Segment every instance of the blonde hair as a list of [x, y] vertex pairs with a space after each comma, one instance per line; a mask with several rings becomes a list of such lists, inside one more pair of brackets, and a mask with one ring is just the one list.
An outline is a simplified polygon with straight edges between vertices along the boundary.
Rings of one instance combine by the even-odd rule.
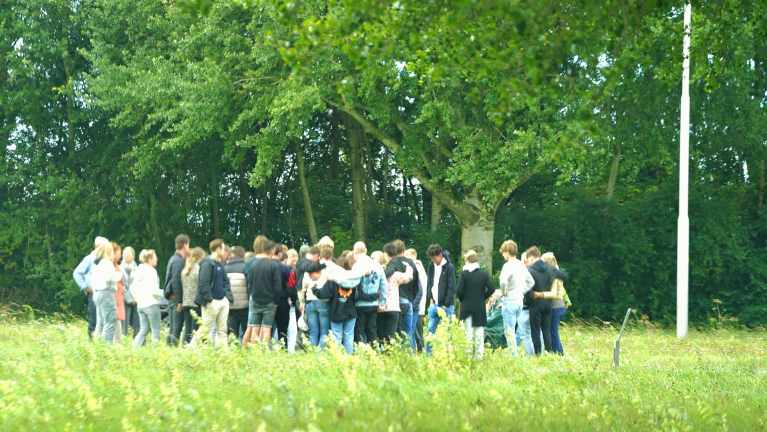
[[135, 260], [135, 249], [130, 246], [128, 246], [123, 249], [123, 257], [124, 257], [129, 254], [131, 254], [134, 258]]
[[114, 249], [112, 245], [108, 242], [100, 244], [96, 250], [96, 258], [100, 260], [105, 259], [112, 262], [114, 255]]
[[294, 249], [288, 249], [286, 253], [286, 255], [287, 259], [298, 258], [298, 252]]
[[185, 266], [181, 273], [185, 276], [188, 276], [194, 266], [198, 263], [204, 258], [206, 254], [204, 250], [200, 247], [196, 247], [191, 249], [190, 253], [189, 258], [187, 258]]
[[559, 268], [557, 260], [552, 252], [546, 252], [548, 253], [544, 253], [541, 257], [541, 260], [552, 267]]
[[505, 251], [506, 252], [515, 257], [517, 256], [518, 252], [518, 247], [516, 243], [512, 240], [507, 240], [502, 243], [502, 244], [499, 249], [499, 251], [502, 255]]
[[417, 252], [415, 249], [411, 248], [409, 249], [407, 249], [404, 253], [405, 256], [413, 260], [416, 260], [417, 258]]
[[155, 251], [152, 249], [145, 249], [140, 252], [139, 256], [139, 260], [142, 264], [146, 264], [151, 257], [156, 255]]
[[334, 249], [334, 243], [330, 237], [329, 236], [325, 236], [321, 238], [317, 244], [321, 249], [322, 247], [323, 246], [328, 246], [332, 249]]
[[378, 262], [380, 264], [384, 267], [388, 264], [389, 260], [387, 255], [381, 251], [374, 251], [371, 255], [371, 259]]
[[468, 263], [476, 263], [478, 260], [478, 258], [475, 250], [469, 250], [464, 256], [465, 261]]

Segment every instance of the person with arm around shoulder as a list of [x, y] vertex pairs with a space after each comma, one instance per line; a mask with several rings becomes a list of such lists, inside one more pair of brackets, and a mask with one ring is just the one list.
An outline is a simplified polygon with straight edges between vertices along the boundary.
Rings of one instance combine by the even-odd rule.
[[499, 250], [505, 261], [499, 279], [502, 303], [502, 314], [504, 326], [504, 330], [508, 348], [512, 356], [518, 356], [517, 325], [521, 336], [522, 343], [528, 356], [535, 355], [529, 328], [529, 311], [524, 310], [524, 297], [533, 287], [534, 281], [525, 264], [517, 258], [518, 246], [513, 240], [507, 240], [501, 245]]
[[160, 327], [161, 319], [159, 302], [163, 295], [163, 290], [160, 289], [159, 278], [156, 269], [158, 259], [154, 250], [146, 249], [139, 254], [139, 260], [141, 264], [135, 269], [131, 287], [131, 292], [136, 302], [140, 321], [139, 332], [133, 342], [133, 347], [137, 348], [145, 344], [147, 335], [151, 330], [152, 338], [152, 347], [160, 340]]
[[[566, 304], [564, 300], [565, 291], [563, 281], [559, 278], [555, 278], [551, 286], [551, 290], [546, 292], [534, 292], [534, 298], [542, 298], [552, 300], [551, 339], [552, 350], [560, 355], [564, 355], [564, 353], [559, 334], [559, 325], [566, 312]], [[552, 252], [548, 252], [541, 255], [541, 260], [553, 268], [560, 269], [555, 256]]]

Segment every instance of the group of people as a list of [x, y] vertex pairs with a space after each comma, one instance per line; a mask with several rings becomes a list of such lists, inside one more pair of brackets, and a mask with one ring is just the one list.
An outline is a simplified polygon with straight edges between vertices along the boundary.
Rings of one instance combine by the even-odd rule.
[[122, 247], [100, 236], [94, 240], [94, 251], [83, 259], [74, 272], [74, 279], [88, 297], [90, 338], [94, 332], [106, 341], [117, 343], [133, 329], [133, 347], [143, 346], [150, 331], [153, 344], [160, 340], [161, 305], [167, 301], [169, 326], [166, 342], [170, 345], [210, 342], [225, 347], [232, 333], [244, 348], [254, 343], [273, 348], [275, 339], [291, 353], [305, 342], [322, 349], [331, 336], [350, 354], [359, 343], [384, 351], [398, 342], [408, 345], [414, 352], [431, 351], [430, 338], [424, 338], [424, 317], [428, 317], [427, 334], [434, 334], [442, 320], [452, 320], [457, 298], [472, 356], [483, 357], [488, 312], [500, 307], [510, 354], [516, 356], [520, 344], [528, 355], [540, 354], [542, 350], [563, 354], [558, 328], [569, 302], [562, 282], [568, 274], [559, 268], [552, 253], [542, 255], [536, 246], [529, 248], [519, 261], [516, 242], [507, 239], [499, 249], [505, 260], [498, 290], [489, 274], [479, 266], [477, 252], [469, 250], [459, 278], [448, 252], [435, 243], [427, 248], [428, 266], [419, 261], [417, 251], [396, 240], [369, 254], [365, 243], [357, 242], [351, 250], [336, 254], [333, 241], [326, 236], [313, 246], [304, 245], [297, 251], [258, 235], [250, 253], [240, 246], [229, 247], [221, 238], [209, 242], [209, 254], [200, 247], [190, 248], [190, 238], [182, 233], [175, 238], [175, 252], [169, 260], [162, 287], [156, 269], [158, 259], [154, 250], [142, 249], [136, 265], [134, 248]]

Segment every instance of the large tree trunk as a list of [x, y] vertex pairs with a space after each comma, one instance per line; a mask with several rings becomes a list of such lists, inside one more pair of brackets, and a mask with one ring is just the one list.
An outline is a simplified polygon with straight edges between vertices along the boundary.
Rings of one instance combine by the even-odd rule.
[[357, 237], [357, 239], [368, 243], [365, 220], [366, 216], [366, 211], [364, 203], [364, 177], [362, 159], [361, 142], [365, 132], [357, 122], [347, 114], [342, 112], [341, 115], [346, 133], [347, 140], [350, 152], [351, 182], [353, 221]]
[[443, 207], [442, 203], [433, 195], [431, 197], [431, 224], [430, 228], [431, 232], [436, 232], [441, 227], [441, 223]]
[[300, 183], [301, 192], [310, 239], [312, 244], [316, 244], [319, 240], [311, 206], [310, 196], [306, 179], [304, 157], [300, 142], [299, 140], [294, 140], [294, 144], [296, 153], [299, 183]]
[[619, 166], [621, 157], [622, 149], [621, 145], [618, 142], [615, 147], [607, 186], [606, 195], [607, 199], [612, 199], [614, 194], [615, 186], [619, 169]]
[[218, 208], [218, 197], [219, 193], [218, 189], [218, 181], [215, 168], [212, 172], [210, 183], [210, 206], [212, 229], [211, 234], [214, 239], [219, 238], [219, 231]]
[[[459, 222], [461, 226], [462, 237], [461, 248], [461, 256], [470, 250], [474, 250], [477, 254], [480, 264], [484, 266], [489, 273], [492, 274], [492, 255], [494, 235], [496, 211], [480, 202], [474, 192], [466, 195], [465, 202], [474, 208], [474, 214], [469, 218], [459, 216]], [[454, 257], [453, 262], [457, 268], [459, 261], [459, 257]]]
[[242, 192], [242, 196], [245, 202], [245, 205], [249, 213], [248, 223], [249, 234], [251, 238], [256, 238], [256, 216], [249, 185], [243, 163], [240, 163], [239, 167]]
[[383, 172], [382, 191], [382, 197], [384, 204], [384, 208], [387, 213], [390, 211], [390, 206], [388, 198], [389, 167], [389, 161], [388, 150], [384, 146], [382, 168]]
[[261, 233], [263, 235], [267, 235], [268, 210], [268, 191], [267, 184], [268, 183], [264, 182], [261, 188], [262, 196], [261, 202], [262, 206]]

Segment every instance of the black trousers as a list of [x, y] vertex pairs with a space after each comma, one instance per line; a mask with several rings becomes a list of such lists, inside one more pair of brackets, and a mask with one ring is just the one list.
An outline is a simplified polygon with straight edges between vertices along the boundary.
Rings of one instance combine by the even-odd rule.
[[194, 307], [183, 307], [182, 313], [183, 319], [183, 344], [188, 344], [191, 342], [193, 334], [198, 328], [197, 321], [192, 315], [191, 311], [194, 311], [197, 317], [201, 319], [201, 309], [198, 305]]
[[178, 301], [170, 300], [168, 307], [169, 317], [169, 323], [170, 327], [167, 336], [167, 344], [169, 345], [178, 346], [184, 324], [184, 319], [183, 310], [180, 314], [177, 310]]
[[372, 346], [376, 345], [378, 338], [378, 327], [377, 325], [378, 317], [377, 307], [373, 306], [367, 307], [357, 307], [357, 317], [355, 325], [355, 342], [361, 343], [366, 342]]
[[383, 312], [377, 314], [377, 332], [379, 341], [384, 344], [393, 344], [400, 316], [400, 312]]
[[[419, 314], [415, 326], [414, 331], [414, 335], [416, 342], [416, 347], [418, 352], [422, 352], [424, 348], [423, 325], [423, 321], [424, 315]], [[414, 311], [415, 314], [419, 311]]]
[[290, 305], [287, 298], [283, 299], [281, 298], [277, 305], [275, 316], [275, 322], [277, 326], [278, 334], [278, 340], [287, 344], [287, 333], [290, 320]]
[[551, 300], [541, 300], [537, 300], [529, 307], [531, 335], [535, 352], [537, 354], [541, 354], [541, 346], [540, 333], [543, 332], [543, 344], [547, 352], [554, 352], [551, 341], [552, 304]]
[[227, 321], [228, 333], [233, 334], [239, 339], [241, 340], [247, 328], [248, 316], [249, 310], [246, 306], [246, 308], [234, 309], [229, 309], [228, 317]]
[[92, 340], [92, 335], [95, 330], [97, 323], [97, 309], [92, 294], [88, 294], [87, 293], [88, 309], [89, 316], [88, 325], [88, 337]]

